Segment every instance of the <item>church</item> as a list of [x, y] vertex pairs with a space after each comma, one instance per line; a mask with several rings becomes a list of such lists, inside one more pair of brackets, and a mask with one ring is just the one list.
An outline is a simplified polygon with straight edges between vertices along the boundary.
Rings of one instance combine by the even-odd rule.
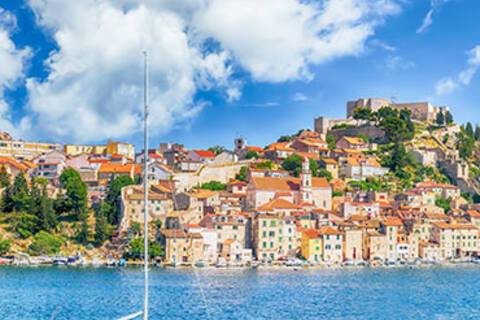
[[291, 177], [251, 177], [247, 187], [247, 196], [246, 200], [248, 209], [255, 209], [269, 202], [274, 199], [284, 199], [296, 204], [301, 205], [308, 204], [312, 205], [316, 208], [327, 210], [331, 210], [332, 206], [332, 188], [328, 181], [324, 178], [319, 178], [313, 177], [309, 167], [309, 161], [305, 157], [302, 167], [302, 171], [299, 178]]

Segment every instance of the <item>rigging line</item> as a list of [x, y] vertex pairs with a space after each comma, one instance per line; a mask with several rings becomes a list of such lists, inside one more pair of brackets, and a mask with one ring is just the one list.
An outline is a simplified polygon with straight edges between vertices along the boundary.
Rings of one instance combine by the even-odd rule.
[[[212, 317], [212, 311], [210, 307], [210, 305], [207, 299], [196, 270], [193, 267], [194, 276], [196, 283], [196, 284], [199, 289], [201, 298], [205, 308], [208, 318], [211, 319]], [[169, 181], [170, 186], [171, 194], [174, 205], [174, 209], [178, 208], [176, 199], [175, 195], [174, 184], [172, 184], [172, 182], [173, 178]]]

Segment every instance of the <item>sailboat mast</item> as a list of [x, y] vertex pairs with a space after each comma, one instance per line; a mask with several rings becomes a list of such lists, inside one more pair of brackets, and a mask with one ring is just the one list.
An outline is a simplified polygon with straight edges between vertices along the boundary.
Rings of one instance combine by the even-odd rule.
[[148, 88], [149, 84], [148, 73], [148, 55], [146, 51], [144, 51], [145, 64], [144, 77], [144, 173], [143, 179], [144, 185], [144, 314], [144, 320], [148, 320], [148, 312], [149, 290], [149, 274], [148, 263], [149, 259], [148, 246], [148, 159], [149, 155], [148, 148], [148, 118], [149, 114], [148, 105]]

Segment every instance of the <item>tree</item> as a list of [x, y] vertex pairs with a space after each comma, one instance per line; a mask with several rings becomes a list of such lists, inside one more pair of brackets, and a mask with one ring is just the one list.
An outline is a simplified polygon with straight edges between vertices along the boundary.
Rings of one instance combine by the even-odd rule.
[[457, 136], [457, 147], [459, 154], [461, 158], [466, 160], [472, 156], [475, 143], [475, 140], [465, 132], [461, 131]]
[[15, 178], [13, 184], [5, 192], [3, 202], [3, 207], [4, 211], [9, 212], [16, 211], [14, 212], [28, 211], [30, 208], [30, 197], [27, 182], [23, 174], [18, 174]]
[[29, 247], [29, 251], [34, 255], [51, 255], [58, 254], [63, 244], [63, 240], [56, 236], [45, 231], [40, 231], [34, 236], [33, 241]]
[[271, 170], [273, 169], [273, 165], [272, 161], [268, 160], [266, 161], [260, 162], [255, 164], [255, 167], [258, 169]]
[[472, 124], [469, 122], [468, 121], [465, 128], [465, 132], [468, 137], [473, 138], [474, 138], [474, 133]]
[[107, 194], [105, 200], [106, 204], [108, 204], [110, 208], [110, 211], [107, 217], [108, 223], [114, 225], [118, 225], [120, 221], [121, 213], [121, 208], [119, 200], [121, 193], [122, 188], [135, 184], [131, 177], [127, 176], [119, 176], [114, 179], [110, 181], [107, 190]]
[[89, 213], [86, 210], [79, 215], [79, 224], [75, 237], [77, 242], [84, 245], [88, 244], [92, 239], [88, 222]]
[[445, 123], [445, 118], [443, 112], [438, 112], [436, 116], [436, 122], [438, 126], [443, 126]]
[[445, 121], [447, 125], [449, 125], [453, 123], [454, 122], [452, 114], [447, 110], [445, 113]]
[[11, 247], [11, 241], [8, 239], [3, 239], [5, 240], [0, 240], [0, 256], [2, 256], [9, 252], [9, 251]]
[[213, 180], [206, 183], [201, 184], [199, 188], [213, 191], [219, 191], [226, 190], [227, 188], [226, 184], [222, 183], [218, 181]]
[[366, 108], [366, 107], [364, 108], [357, 108], [355, 109], [353, 114], [353, 118], [359, 120], [365, 120], [369, 121], [373, 119], [372, 115], [372, 111], [370, 108]]
[[96, 246], [100, 246], [107, 240], [111, 237], [112, 233], [112, 227], [108, 224], [108, 220], [107, 218], [109, 214], [111, 209], [110, 205], [103, 201], [95, 208], [95, 229], [94, 242]]
[[451, 198], [446, 199], [440, 197], [435, 200], [435, 205], [443, 209], [445, 213], [449, 212], [451, 208]]
[[476, 129], [475, 127], [474, 137], [476, 141], [480, 141], [480, 127], [477, 123]]
[[296, 154], [295, 154], [288, 156], [282, 163], [282, 168], [290, 172], [296, 176], [300, 174], [302, 166], [303, 158]]
[[225, 147], [218, 145], [216, 145], [211, 147], [207, 150], [211, 151], [217, 155], [223, 152], [224, 150], [225, 152]]
[[255, 151], [254, 150], [250, 150], [248, 151], [247, 152], [245, 158], [248, 159], [253, 159], [251, 158], [257, 159], [259, 158], [259, 154]]
[[66, 191], [66, 192], [63, 198], [64, 203], [64, 208], [67, 212], [74, 213], [78, 217], [87, 210], [87, 188], [80, 175], [75, 169], [71, 168], [66, 168], [60, 176], [60, 181], [61, 185]]
[[4, 166], [3, 165], [0, 169], [0, 189], [3, 188], [8, 188], [10, 185], [10, 178], [11, 180], [10, 174], [9, 174]]
[[236, 175], [236, 179], [242, 181], [247, 181], [248, 167], [246, 166], [242, 166], [238, 174]]
[[333, 177], [332, 178], [332, 174], [326, 169], [322, 168], [320, 168], [317, 172], [318, 177], [322, 177], [328, 180], [329, 181], [331, 181]]
[[38, 182], [34, 181], [32, 185], [31, 194], [31, 202], [32, 206], [30, 211], [34, 214], [39, 218], [40, 228], [43, 230], [51, 231], [55, 229], [58, 222], [56, 213], [54, 209], [54, 201], [48, 197], [46, 187], [47, 186], [43, 185], [42, 190], [39, 190]]
[[284, 135], [282, 136], [280, 136], [277, 140], [277, 142], [289, 142], [293, 140], [292, 136]]
[[10, 225], [11, 230], [16, 233], [22, 238], [27, 238], [41, 230], [40, 229], [40, 225], [38, 217], [32, 214], [21, 212], [10, 216], [7, 221]]
[[336, 140], [334, 136], [330, 134], [327, 134], [326, 137], [326, 141], [328, 145], [329, 150], [334, 150], [336, 147]]
[[[144, 252], [144, 237], [139, 237], [134, 239], [130, 243], [128, 250], [125, 252], [124, 257], [134, 259], [139, 259], [143, 258]], [[149, 257], [151, 258], [156, 257], [160, 257], [165, 255], [164, 248], [158, 243], [154, 241], [149, 241]]]
[[309, 167], [311, 172], [314, 177], [318, 176], [318, 172], [319, 168], [318, 162], [313, 159], [309, 159]]

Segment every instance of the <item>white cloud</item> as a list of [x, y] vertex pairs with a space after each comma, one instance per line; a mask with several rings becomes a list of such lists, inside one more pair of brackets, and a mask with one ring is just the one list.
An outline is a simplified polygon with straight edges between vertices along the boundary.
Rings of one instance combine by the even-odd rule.
[[297, 92], [292, 96], [291, 100], [295, 102], [304, 102], [309, 100], [309, 99], [306, 95], [301, 92]]
[[435, 87], [435, 91], [437, 95], [445, 95], [451, 93], [462, 86], [468, 86], [474, 77], [480, 69], [480, 45], [478, 45], [467, 52], [468, 56], [467, 64], [466, 68], [461, 71], [455, 76], [446, 77], [441, 79], [436, 83]]
[[391, 55], [386, 58], [385, 63], [387, 68], [394, 71], [401, 70], [407, 70], [412, 68], [416, 65], [411, 61], [396, 55]]
[[16, 20], [14, 16], [0, 7], [0, 130], [9, 132], [15, 135], [18, 131], [16, 127], [12, 122], [10, 115], [10, 109], [4, 98], [5, 90], [14, 88], [18, 81], [24, 77], [24, 67], [26, 62], [30, 56], [30, 48], [21, 49], [17, 48], [12, 40], [11, 36], [16, 28]]
[[141, 50], [147, 49], [151, 57], [151, 101], [152, 127], [155, 134], [164, 132], [179, 122], [193, 118], [202, 108], [203, 104], [197, 102], [195, 97], [198, 90], [219, 90], [229, 102], [241, 98], [243, 80], [236, 79], [236, 69], [243, 69], [254, 81], [277, 82], [311, 79], [310, 65], [327, 62], [338, 57], [361, 54], [366, 41], [387, 16], [400, 13], [400, 6], [393, 0], [327, 0], [320, 3], [295, 0], [189, 0], [182, 1], [166, 0], [92, 0], [72, 1], [50, 0], [30, 0], [29, 4], [36, 14], [38, 24], [50, 33], [59, 48], [44, 62], [50, 73], [47, 79], [28, 79], [29, 115], [23, 121], [35, 127], [35, 132], [48, 137], [81, 142], [112, 138], [127, 137], [141, 130], [142, 72]]
[[431, 0], [430, 3], [430, 8], [423, 20], [422, 23], [416, 31], [417, 35], [423, 33], [429, 29], [433, 22], [433, 16], [434, 12], [437, 12], [440, 8], [442, 6], [451, 0]]

